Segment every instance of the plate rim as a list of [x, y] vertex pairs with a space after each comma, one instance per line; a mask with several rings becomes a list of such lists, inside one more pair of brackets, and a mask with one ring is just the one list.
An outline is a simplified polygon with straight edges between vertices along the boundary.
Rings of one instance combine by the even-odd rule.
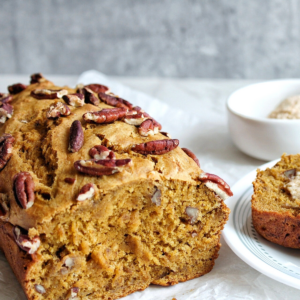
[[248, 182], [251, 180], [251, 185], [256, 176], [256, 170], [259, 169], [263, 170], [267, 168], [275, 165], [280, 159], [276, 159], [257, 167], [253, 170], [249, 172], [240, 179], [233, 185], [232, 189], [234, 196], [228, 199], [225, 203], [231, 210], [230, 216], [228, 221], [222, 233], [223, 238], [227, 244], [236, 255], [251, 267], [263, 274], [277, 281], [295, 288], [300, 290], [300, 280], [289, 275], [283, 273], [279, 270], [269, 265], [254, 255], [241, 241], [238, 237], [237, 233], [234, 227], [233, 216], [233, 211], [242, 193], [249, 187], [243, 188], [245, 185], [245, 181]]

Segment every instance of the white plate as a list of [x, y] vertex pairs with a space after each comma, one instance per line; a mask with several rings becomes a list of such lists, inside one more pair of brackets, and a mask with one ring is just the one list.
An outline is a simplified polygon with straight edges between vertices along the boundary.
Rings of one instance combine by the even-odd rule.
[[[237, 182], [232, 189], [234, 196], [225, 202], [231, 210], [230, 218], [224, 229], [223, 234], [225, 240], [234, 253], [249, 265], [258, 271], [273, 279], [298, 289], [300, 289], [300, 250], [286, 248], [270, 242], [261, 237], [255, 230], [252, 223], [251, 210], [251, 197], [253, 192], [252, 183], [256, 177], [256, 171], [255, 169]], [[260, 169], [265, 169], [274, 166], [278, 159], [261, 166]]]

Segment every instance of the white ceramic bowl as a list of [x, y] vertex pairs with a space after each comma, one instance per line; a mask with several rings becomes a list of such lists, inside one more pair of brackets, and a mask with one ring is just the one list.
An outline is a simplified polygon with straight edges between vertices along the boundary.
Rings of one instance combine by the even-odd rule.
[[282, 101], [286, 98], [295, 95], [300, 95], [300, 79], [286, 79], [284, 80], [276, 80], [249, 85], [238, 90], [231, 94], [227, 101], [228, 119], [229, 130], [234, 144], [243, 152], [253, 157], [264, 160], [273, 160], [279, 157], [284, 153], [295, 154], [300, 152], [300, 120], [291, 120], [269, 119], [267, 117], [272, 110]]

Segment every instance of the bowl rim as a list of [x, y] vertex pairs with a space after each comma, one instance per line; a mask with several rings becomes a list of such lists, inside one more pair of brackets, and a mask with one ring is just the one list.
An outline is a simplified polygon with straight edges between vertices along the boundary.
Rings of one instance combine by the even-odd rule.
[[300, 86], [300, 78], [286, 78], [284, 79], [280, 79], [263, 81], [250, 84], [247, 85], [237, 89], [228, 96], [226, 102], [226, 107], [229, 112], [244, 119], [255, 121], [263, 123], [293, 124], [297, 124], [300, 123], [300, 119], [276, 119], [256, 117], [250, 117], [235, 111], [230, 107], [229, 102], [233, 95], [241, 91], [242, 90], [250, 88], [254, 86], [279, 82], [285, 82], [292, 81], [299, 82], [299, 88]]

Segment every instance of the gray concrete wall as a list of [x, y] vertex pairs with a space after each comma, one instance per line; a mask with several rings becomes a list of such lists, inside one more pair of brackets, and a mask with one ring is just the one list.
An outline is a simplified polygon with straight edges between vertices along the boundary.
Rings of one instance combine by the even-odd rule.
[[300, 0], [294, 0], [121, 0], [0, 0], [0, 73], [30, 73], [38, 71], [55, 74], [78, 74], [86, 69], [94, 68], [111, 75], [144, 76], [196, 77], [217, 78], [257, 78], [300, 77]]

